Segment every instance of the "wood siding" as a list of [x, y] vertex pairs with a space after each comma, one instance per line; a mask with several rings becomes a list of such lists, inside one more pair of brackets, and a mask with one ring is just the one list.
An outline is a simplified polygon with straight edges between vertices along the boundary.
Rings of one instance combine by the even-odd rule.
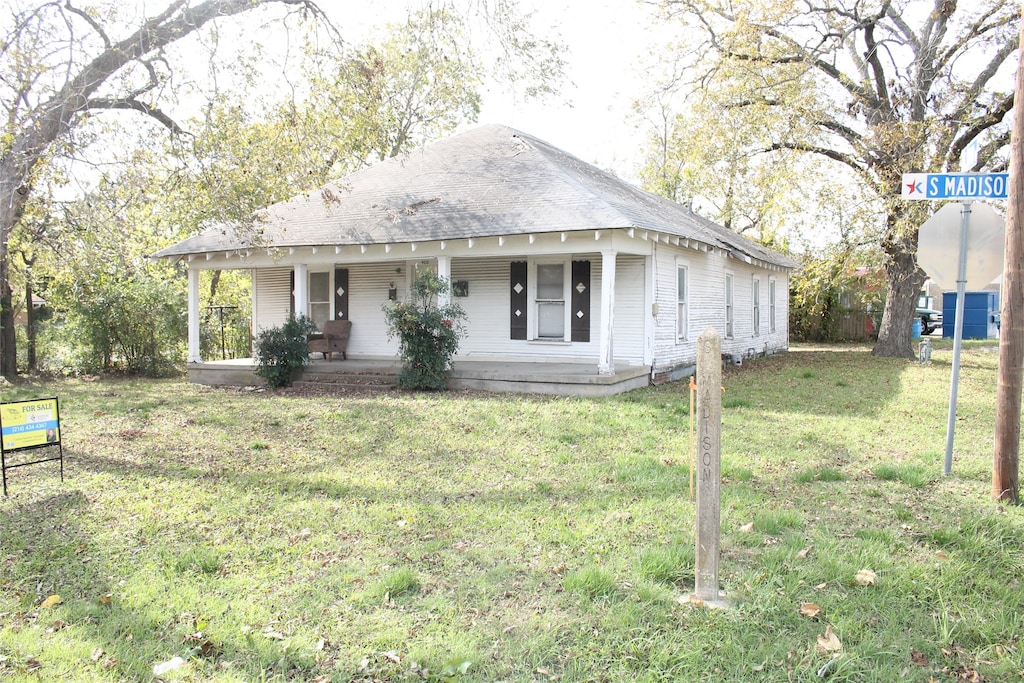
[[[708, 326], [714, 327], [722, 336], [722, 353], [740, 357], [777, 352], [788, 348], [788, 274], [782, 270], [769, 270], [743, 264], [720, 253], [710, 253], [689, 249], [680, 249], [661, 245], [655, 249], [655, 302], [659, 313], [655, 316], [654, 353], [654, 372], [696, 363], [696, 339]], [[677, 300], [676, 275], [678, 266], [686, 266], [688, 270], [689, 320], [687, 339], [678, 341], [676, 331]], [[724, 338], [725, 324], [724, 281], [727, 272], [733, 275], [734, 293], [733, 338]], [[752, 282], [755, 276], [760, 279], [760, 334], [754, 335]], [[776, 283], [776, 329], [774, 333], [769, 330], [770, 309], [769, 283], [773, 279]]]
[[252, 327], [255, 334], [262, 330], [281, 325], [287, 320], [291, 310], [291, 303], [292, 291], [291, 286], [292, 268], [255, 269], [252, 274], [253, 302], [253, 323]]
[[[725, 315], [723, 292], [725, 273], [734, 275], [734, 338], [723, 340], [723, 353], [741, 357], [788, 349], [788, 276], [785, 270], [769, 270], [743, 264], [720, 252], [713, 253], [654, 243], [651, 257], [619, 253], [616, 264], [616, 290], [613, 329], [613, 353], [616, 363], [645, 364], [645, 327], [654, 335], [649, 345], [655, 373], [696, 363], [696, 338], [709, 325], [724, 333]], [[600, 253], [564, 253], [565, 261], [590, 261], [591, 302], [589, 342], [532, 341], [510, 338], [511, 305], [510, 278], [513, 261], [523, 262], [523, 256], [452, 258], [450, 278], [468, 282], [468, 296], [455, 298], [468, 314], [467, 333], [456, 359], [504, 359], [510, 361], [553, 361], [597, 362], [600, 344], [602, 263]], [[368, 358], [394, 358], [398, 340], [388, 340], [382, 307], [388, 302], [388, 290], [393, 282], [401, 299], [407, 295], [410, 271], [416, 262], [398, 260], [389, 262], [339, 263], [331, 268], [332, 290], [336, 290], [336, 268], [348, 270], [348, 317], [354, 323], [348, 349], [350, 356]], [[282, 323], [288, 317], [291, 267], [259, 268], [253, 272], [254, 331]], [[676, 270], [679, 264], [688, 268], [689, 322], [687, 339], [676, 339]], [[753, 335], [752, 281], [755, 274], [760, 280], [760, 335]], [[770, 332], [770, 281], [776, 281], [776, 332]]]
[[[511, 339], [509, 326], [511, 307], [509, 275], [513, 259], [454, 259], [451, 268], [452, 279], [468, 281], [468, 296], [455, 299], [468, 315], [468, 334], [461, 344], [458, 358], [504, 358], [510, 361], [575, 361], [596, 363], [599, 351], [601, 279], [601, 259], [599, 254], [573, 254], [566, 259], [590, 261], [591, 297], [590, 342], [552, 342]], [[348, 316], [353, 324], [348, 350], [351, 357], [390, 358], [397, 353], [397, 340], [388, 340], [382, 308], [387, 302], [388, 289], [393, 281], [402, 299], [407, 295], [409, 264], [401, 262], [338, 265], [348, 271]], [[640, 365], [643, 361], [644, 261], [642, 257], [620, 256], [617, 266], [617, 308], [613, 332], [616, 361]], [[257, 329], [280, 325], [287, 317], [289, 309], [291, 268], [257, 269], [253, 278], [254, 321]], [[332, 278], [332, 290], [338, 285]]]

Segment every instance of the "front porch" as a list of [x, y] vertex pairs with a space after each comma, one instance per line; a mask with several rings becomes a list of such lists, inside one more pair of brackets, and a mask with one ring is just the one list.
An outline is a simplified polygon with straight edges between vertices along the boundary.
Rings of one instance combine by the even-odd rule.
[[[455, 363], [452, 373], [451, 388], [499, 392], [529, 393], [554, 395], [609, 396], [646, 386], [650, 383], [651, 366], [616, 364], [612, 374], [599, 374], [595, 364], [560, 362], [519, 362], [460, 360]], [[396, 386], [400, 367], [396, 360], [351, 359], [331, 361], [316, 359], [310, 361], [297, 379], [296, 384], [315, 385], [326, 389], [367, 388], [387, 389]], [[264, 384], [254, 373], [253, 358], [243, 358], [188, 364], [189, 382], [208, 385], [246, 386]]]

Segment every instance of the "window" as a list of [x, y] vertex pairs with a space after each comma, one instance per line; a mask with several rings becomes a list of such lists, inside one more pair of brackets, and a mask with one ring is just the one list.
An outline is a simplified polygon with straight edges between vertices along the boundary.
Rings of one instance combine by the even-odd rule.
[[677, 340], [685, 340], [688, 335], [688, 311], [687, 300], [688, 294], [687, 267], [680, 265], [677, 269]]
[[725, 318], [725, 338], [733, 338], [733, 275], [727, 274], [725, 277]]
[[753, 307], [752, 312], [753, 336], [759, 336], [760, 332], [760, 280], [755, 277], [752, 281], [752, 297]]
[[537, 285], [535, 298], [537, 314], [537, 338], [544, 339], [565, 339], [565, 291], [564, 264], [557, 264], [538, 264], [536, 268], [537, 276]]
[[325, 322], [331, 319], [331, 299], [330, 272], [309, 272], [309, 315], [318, 330], [322, 330]]
[[772, 278], [769, 282], [769, 331], [773, 334], [776, 330], [776, 281]]

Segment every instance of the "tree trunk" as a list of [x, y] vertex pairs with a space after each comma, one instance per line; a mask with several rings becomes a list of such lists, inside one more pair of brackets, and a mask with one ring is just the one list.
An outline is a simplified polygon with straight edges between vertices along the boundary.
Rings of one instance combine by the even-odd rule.
[[36, 314], [34, 309], [33, 292], [33, 285], [30, 270], [26, 277], [26, 324], [27, 356], [26, 371], [31, 374], [35, 372], [37, 364], [36, 351]]
[[918, 297], [925, 278], [918, 268], [914, 254], [910, 253], [902, 253], [889, 256], [886, 266], [886, 276], [889, 285], [883, 314], [879, 329], [878, 340], [872, 352], [875, 357], [898, 357], [912, 359], [916, 357], [911, 340], [912, 328]]
[[9, 280], [9, 266], [6, 251], [0, 258], [0, 375], [10, 380], [16, 379], [18, 375], [16, 347], [15, 320], [13, 305], [13, 294]]

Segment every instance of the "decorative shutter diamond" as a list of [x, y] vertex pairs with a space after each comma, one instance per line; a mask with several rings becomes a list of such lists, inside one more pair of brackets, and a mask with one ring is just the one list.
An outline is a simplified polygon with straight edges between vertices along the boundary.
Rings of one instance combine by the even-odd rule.
[[522, 313], [520, 309], [519, 311], [518, 308], [514, 313], [517, 317], [521, 317]]
[[576, 286], [576, 289], [581, 295], [587, 288], [585, 284], [581, 282]]
[[345, 292], [344, 288], [342, 287], [338, 287], [337, 291], [337, 295], [339, 296], [343, 296]]
[[576, 315], [578, 317], [576, 318], [582, 319], [584, 316], [585, 315], [583, 311], [578, 311]]
[[522, 283], [516, 283], [513, 287], [513, 291], [515, 291], [517, 295], [518, 294], [522, 293], [522, 292], [524, 288], [521, 284]]

